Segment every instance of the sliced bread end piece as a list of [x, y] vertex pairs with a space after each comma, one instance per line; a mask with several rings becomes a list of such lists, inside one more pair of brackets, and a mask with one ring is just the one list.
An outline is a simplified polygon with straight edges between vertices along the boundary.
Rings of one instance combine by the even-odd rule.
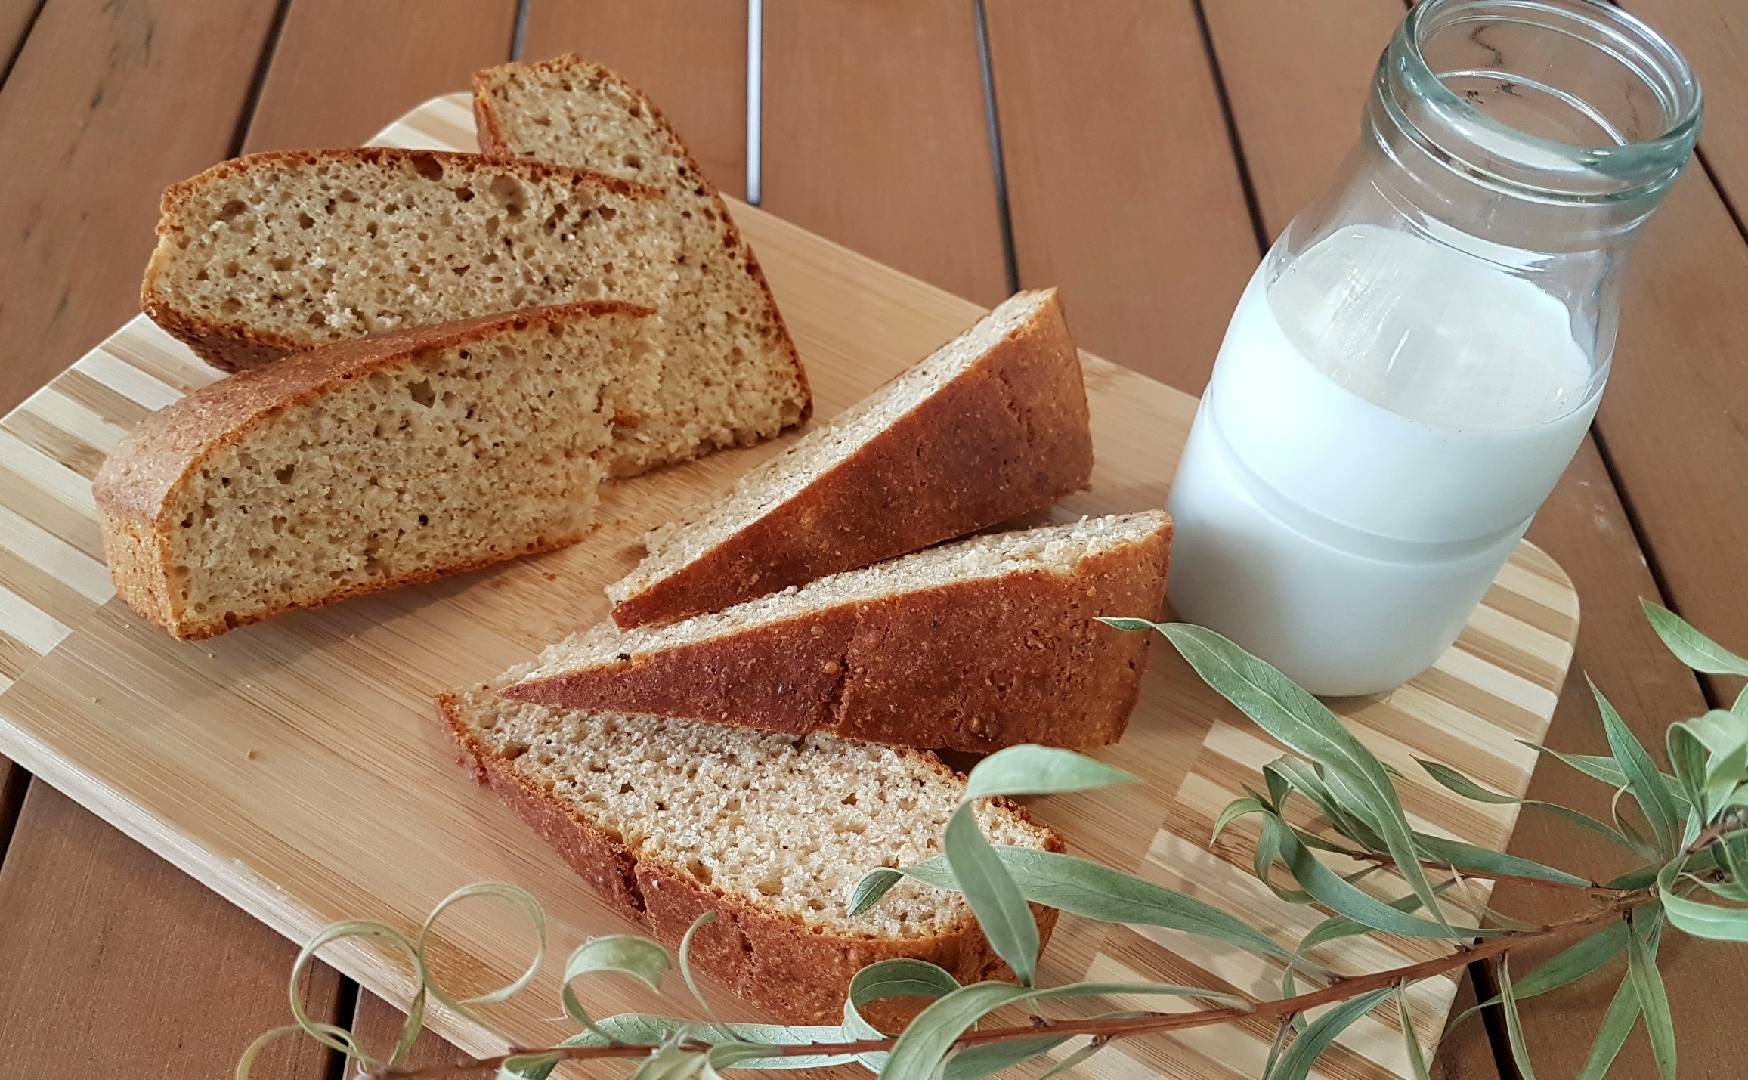
[[739, 428], [725, 429], [707, 412], [694, 416], [676, 408], [660, 426], [625, 429], [618, 434], [613, 475], [629, 475], [674, 459], [663, 441], [675, 437], [706, 446], [743, 445], [769, 435], [807, 419], [812, 402], [798, 354], [759, 265], [722, 198], [658, 107], [642, 92], [611, 70], [570, 53], [540, 62], [503, 64], [475, 74], [474, 108], [482, 153], [493, 157], [530, 159], [590, 170], [665, 191], [673, 210], [673, 221], [692, 277], [662, 312], [689, 346], [672, 352], [662, 376], [668, 398], [675, 401], [722, 399], [731, 413], [744, 419]]
[[648, 553], [630, 575], [608, 587], [615, 623], [627, 628], [711, 611], [833, 573], [865, 566], [1036, 511], [1089, 483], [1093, 453], [1081, 366], [1054, 289], [1017, 293], [962, 335], [738, 481], [733, 491], [688, 519], [654, 530], [647, 539]]
[[1164, 512], [1147, 512], [970, 538], [660, 627], [622, 630], [607, 623], [548, 649], [504, 687], [510, 698], [567, 707], [605, 708], [801, 734], [819, 732], [904, 746], [985, 752], [1022, 741], [1085, 748], [1117, 741], [1137, 700], [1149, 639], [1098, 623], [1098, 616], [1157, 617], [1163, 603], [1171, 526]]
[[[818, 736], [804, 738], [671, 722], [644, 716], [556, 709], [506, 700], [485, 686], [439, 698], [440, 710], [462, 748], [462, 761], [624, 916], [673, 948], [701, 913], [718, 916], [694, 938], [691, 955], [700, 968], [786, 1023], [839, 1022], [850, 977], [868, 963], [902, 956], [931, 961], [966, 983], [1006, 975], [960, 896], [902, 882], [871, 912], [852, 917], [847, 904], [860, 878], [876, 867], [909, 865], [939, 854], [941, 830], [964, 794], [964, 780], [932, 755]], [[994, 843], [1061, 852], [1061, 838], [1003, 799], [979, 806], [979, 824]], [[1048, 940], [1057, 913], [1034, 907], [1042, 939]], [[870, 1018], [889, 1023], [903, 1016], [888, 1012]]]
[[109, 565], [122, 599], [177, 637], [202, 638], [282, 612], [428, 579], [568, 544], [590, 528], [618, 400], [654, 377], [644, 332], [648, 309], [602, 300], [421, 328], [316, 350], [206, 386], [145, 419], [106, 460], [94, 483]]

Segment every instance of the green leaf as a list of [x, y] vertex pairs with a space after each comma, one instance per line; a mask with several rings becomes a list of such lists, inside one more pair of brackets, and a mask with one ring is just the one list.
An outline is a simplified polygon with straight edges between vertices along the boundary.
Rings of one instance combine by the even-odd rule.
[[[908, 958], [895, 958], [865, 966], [852, 977], [844, 1008], [843, 1035], [850, 1040], [881, 1038], [885, 1034], [866, 1021], [860, 1010], [879, 1000], [903, 997], [925, 997], [937, 1000], [959, 989], [960, 985], [947, 971], [932, 963]], [[858, 1060], [871, 1071], [881, 1072], [888, 1056], [884, 1051], [859, 1056]]]
[[1398, 1010], [1400, 1026], [1405, 1046], [1405, 1054], [1410, 1066], [1410, 1073], [1413, 1080], [1431, 1080], [1425, 1055], [1410, 1019], [1410, 1014], [1404, 985], [1398, 984], [1395, 988], [1394, 994]]
[[987, 1013], [1024, 995], [1025, 989], [1008, 983], [984, 982], [962, 987], [936, 1000], [920, 1013], [896, 1040], [879, 1075], [890, 1080], [916, 1080], [933, 1076], [956, 1040]]
[[[1599, 1080], [1606, 1075], [1636, 1025], [1641, 1011], [1637, 994], [1631, 978], [1623, 979], [1610, 1003], [1586, 1061], [1574, 1080]], [[1661, 914], [1653, 909], [1634, 922], [1630, 932], [1643, 936], [1646, 950], [1654, 959], [1661, 935], [1662, 921]]]
[[1689, 935], [1714, 940], [1748, 942], [1748, 908], [1723, 907], [1694, 900], [1676, 894], [1673, 887], [1686, 860], [1677, 859], [1665, 865], [1657, 876], [1657, 890], [1666, 916], [1670, 923]]
[[1006, 747], [985, 758], [974, 767], [967, 778], [966, 800], [998, 796], [1060, 794], [1086, 791], [1136, 781], [1132, 774], [1074, 751], [1028, 744]]
[[[1279, 780], [1287, 789], [1297, 791], [1309, 798], [1323, 816], [1341, 835], [1368, 850], [1379, 850], [1383, 844], [1377, 833], [1345, 806], [1323, 774], [1316, 766], [1291, 756], [1282, 756], [1264, 767], [1265, 777]], [[1352, 791], [1344, 789], [1343, 793], [1350, 802], [1355, 800]]]
[[962, 1049], [949, 1058], [941, 1075], [943, 1080], [978, 1080], [1046, 1053], [1067, 1041], [1071, 1037], [1064, 1035], [1045, 1035], [1032, 1038], [1019, 1038]]
[[1654, 630], [1674, 655], [1691, 669], [1708, 674], [1748, 675], [1748, 661], [1721, 646], [1694, 628], [1679, 616], [1658, 604], [1641, 599], [1641, 605]]
[[1589, 880], [1534, 861], [1460, 841], [1417, 832], [1413, 834], [1416, 842], [1432, 859], [1459, 869], [1484, 874], [1502, 874], [1582, 887], [1592, 885]]
[[1215, 820], [1209, 842], [1211, 846], [1232, 823], [1249, 814], [1270, 812], [1268, 807], [1259, 799], [1253, 796], [1246, 796], [1235, 800], [1227, 805]]
[[950, 817], [944, 835], [944, 850], [946, 859], [984, 935], [997, 955], [1008, 964], [1022, 984], [1030, 986], [1034, 978], [1040, 939], [1036, 921], [1023, 893], [979, 828], [971, 802], [963, 802]]
[[693, 974], [690, 961], [690, 952], [695, 935], [704, 927], [716, 921], [717, 915], [713, 912], [705, 912], [697, 917], [689, 927], [683, 936], [677, 951], [677, 961], [684, 982], [702, 1012], [708, 1017], [713, 1017], [711, 1008]]
[[1035, 1080], [1050, 1080], [1068, 1074], [1083, 1064], [1105, 1046], [1105, 1042], [1096, 1039], [1070, 1054], [1038, 1076]]
[[1097, 617], [1098, 621], [1117, 629], [1128, 632], [1148, 631], [1156, 629], [1158, 624], [1145, 619], [1130, 617]]
[[1640, 935], [1633, 933], [1628, 935], [1629, 980], [1632, 984], [1645, 1020], [1654, 1059], [1663, 1080], [1672, 1080], [1676, 1071], [1676, 1049], [1674, 1029], [1664, 982]]
[[1667, 780], [1597, 686], [1592, 682], [1590, 687], [1599, 709], [1610, 748], [1626, 780], [1626, 787], [1640, 806], [1652, 828], [1657, 849], [1666, 855], [1673, 854], [1679, 838], [1681, 819], [1686, 815], [1678, 811]]
[[1689, 815], [1703, 826], [1722, 810], [1730, 795], [1748, 772], [1748, 718], [1730, 711], [1712, 710], [1699, 717], [1673, 724], [1667, 730], [1666, 743], [1671, 765], [1696, 813]]
[[[1619, 845], [1631, 848], [1631, 844], [1616, 830], [1592, 816], [1559, 804], [1533, 799], [1521, 799], [1486, 788], [1455, 769], [1435, 761], [1416, 759], [1419, 764], [1440, 784], [1455, 793], [1473, 801], [1500, 805], [1513, 804], [1548, 812], [1606, 838]], [[1612, 759], [1604, 759], [1613, 767]]]
[[1453, 927], [1446, 923], [1437, 923], [1411, 915], [1362, 891], [1322, 864], [1291, 832], [1279, 818], [1266, 818], [1265, 832], [1273, 832], [1282, 857], [1294, 877], [1316, 901], [1338, 914], [1376, 930], [1413, 937], [1449, 939], [1464, 939], [1499, 932], [1471, 927]]
[[706, 1064], [706, 1054], [695, 1051], [683, 1051], [676, 1047], [666, 1047], [645, 1060], [630, 1076], [627, 1080], [687, 1080], [698, 1075]]
[[[1213, 939], [1251, 951], [1285, 959], [1291, 952], [1233, 915], [1183, 893], [1081, 857], [1029, 848], [998, 846], [996, 852], [1028, 901], [1101, 922], [1162, 927]], [[923, 863], [900, 870], [884, 871], [897, 877], [909, 876], [937, 888], [957, 892], [958, 886], [944, 857], [938, 856]], [[870, 879], [882, 871], [875, 871], [858, 886], [858, 894]]]
[[574, 980], [589, 974], [618, 973], [631, 975], [659, 993], [662, 978], [672, 965], [665, 949], [653, 940], [641, 936], [620, 934], [596, 938], [577, 948], [567, 961], [563, 975], [561, 999], [566, 1014], [586, 1028], [596, 1030], [596, 1025], [583, 1008], [571, 985]]
[[[1583, 979], [1606, 965], [1626, 949], [1628, 933], [1627, 924], [1623, 921], [1609, 926], [1579, 941], [1539, 964], [1513, 986], [1519, 1001], [1552, 991]], [[1448, 1027], [1452, 1029], [1484, 1009], [1500, 1003], [1500, 997], [1496, 995], [1467, 1009], [1450, 1021]]]
[[1501, 957], [1497, 969], [1500, 988], [1499, 996], [1506, 1024], [1508, 1040], [1514, 1062], [1523, 1080], [1535, 1080], [1535, 1075], [1523, 1033], [1520, 1013], [1509, 970], [1509, 955]]
[[1319, 1015], [1286, 1048], [1277, 1061], [1274, 1070], [1267, 1075], [1266, 1080], [1305, 1080], [1316, 1061], [1342, 1032], [1393, 994], [1395, 988], [1383, 988], [1348, 1000]]
[[1161, 630], [1201, 677], [1278, 741], [1331, 771], [1332, 776], [1346, 783], [1363, 802], [1365, 823], [1376, 830], [1409, 886], [1437, 919], [1443, 920], [1428, 879], [1419, 866], [1407, 819], [1387, 770], [1322, 703], [1267, 664], [1213, 631], [1178, 623], [1162, 625]]

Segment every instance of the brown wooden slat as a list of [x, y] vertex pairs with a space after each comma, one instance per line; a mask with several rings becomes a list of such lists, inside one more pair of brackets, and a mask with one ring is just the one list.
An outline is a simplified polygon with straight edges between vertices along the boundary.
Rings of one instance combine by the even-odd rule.
[[830, 239], [977, 302], [992, 305], [1008, 293], [971, 3], [869, 3], [864, 0], [770, 0], [764, 7], [762, 207]]
[[997, 0], [987, 6], [991, 60], [1002, 132], [1017, 261], [1022, 285], [1060, 285], [1078, 344], [1105, 357], [1195, 394], [1203, 387], [1234, 301], [1257, 262], [1256, 241], [1197, 18], [1191, 0], [1103, 0], [1098, 4], [1040, 5]]
[[570, 51], [614, 68], [651, 97], [686, 141], [708, 177], [724, 192], [738, 196], [745, 194], [746, 56], [746, 8], [743, 0], [698, 3], [693, 0], [640, 0], [635, 5], [609, 0], [530, 0], [522, 58], [535, 60]]
[[161, 188], [225, 156], [275, 11], [272, 4], [103, 3], [98, 0], [57, 0], [44, 8], [0, 95], [0, 145], [7, 148], [8, 181], [0, 191], [0, 248], [0, 339], [13, 344], [6, 363], [0, 366], [0, 409], [9, 409], [136, 310], [139, 272], [151, 247]]
[[[1273, 235], [1316, 191], [1357, 137], [1358, 117], [1376, 57], [1402, 12], [1394, 0], [1346, 0], [1336, 7], [1290, 8], [1260, 0], [1227, 0], [1208, 6], [1210, 27], [1266, 228]], [[1548, 745], [1580, 752], [1607, 752], [1581, 671], [1597, 677], [1644, 742], [1660, 747], [1663, 723], [1703, 705], [1695, 680], [1662, 651], [1640, 615], [1636, 597], [1658, 594], [1596, 446], [1589, 440], [1537, 519], [1530, 537], [1562, 564], [1576, 584], [1584, 607], [1574, 667], [1547, 738]], [[1613, 990], [1611, 986], [1557, 994], [1523, 1003], [1523, 1011], [1537, 1069], [1543, 1076], [1575, 1074]], [[1670, 972], [1669, 988], [1682, 1035], [1684, 1064], [1734, 1062], [1734, 1034], [1701, 1021], [1716, 987], [1738, 977], [1724, 953], [1687, 950]], [[1621, 868], [1616, 848], [1534, 812], [1523, 814], [1509, 849], [1514, 854], [1603, 876]], [[1435, 1070], [1447, 1080], [1479, 1080], [1499, 1075], [1485, 1028], [1475, 1021], [1446, 1036]], [[1560, 767], [1538, 768], [1530, 797], [1572, 803], [1606, 817], [1608, 791]], [[1504, 884], [1493, 894], [1500, 910], [1530, 920], [1549, 920], [1571, 911], [1569, 896]], [[1620, 1076], [1655, 1075], [1642, 1035], [1629, 1044], [1618, 1066]]]
[[359, 3], [354, 0], [292, 0], [244, 145], [246, 151], [355, 144], [365, 141], [390, 120], [431, 97], [468, 88], [475, 69], [508, 60], [515, 17], [515, 0], [421, 0], [416, 11], [404, 5]]
[[[160, 190], [227, 153], [275, 12], [272, 4], [202, 5], [55, 0], [41, 12], [0, 95], [0, 145], [18, 149], [0, 199], [7, 257], [0, 261], [0, 332], [17, 346], [0, 372], [0, 407], [9, 408], [136, 309], [138, 270], [150, 248]], [[0, 947], [8, 972], [0, 984], [0, 1038], [11, 1075], [44, 1075], [61, 1071], [74, 1054], [82, 1070], [117, 1075], [226, 1074], [250, 1037], [285, 1020], [283, 985], [294, 948], [47, 787], [36, 783], [27, 797], [0, 870]], [[258, 1075], [312, 1077], [325, 1068], [326, 1051], [289, 1045], [274, 1052]], [[307, 991], [314, 1016], [332, 1017], [339, 982], [324, 969]], [[22, 25], [8, 6], [0, 26]]]
[[[287, 1022], [286, 981], [297, 948], [48, 787], [38, 782], [28, 795], [0, 876], [0, 956], [5, 957], [6, 978], [0, 979], [0, 1037], [8, 1077], [66, 1075], [134, 1077], [228, 1076], [239, 1053], [263, 1030]], [[257, 1064], [256, 1077], [312, 1079], [323, 1075], [329, 1052], [308, 1041], [288, 1038], [269, 1050]], [[314, 972], [304, 991], [306, 1005], [315, 1016], [332, 1015], [340, 983], [325, 965]]]
[[1706, 117], [1700, 146], [1714, 174], [1740, 212], [1748, 208], [1748, 63], [1748, 10], [1737, 0], [1624, 0], [1620, 5], [1661, 31], [1683, 52], [1698, 74], [1705, 98]]

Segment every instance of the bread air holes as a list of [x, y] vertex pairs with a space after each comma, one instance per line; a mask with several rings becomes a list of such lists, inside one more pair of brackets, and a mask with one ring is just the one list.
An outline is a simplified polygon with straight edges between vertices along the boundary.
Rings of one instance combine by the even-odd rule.
[[218, 219], [228, 223], [232, 222], [246, 211], [247, 207], [245, 203], [237, 199], [229, 199], [222, 205], [217, 215]]
[[422, 407], [429, 408], [435, 403], [436, 397], [435, 391], [429, 379], [424, 379], [406, 384], [406, 388], [414, 401]]
[[433, 154], [415, 154], [408, 159], [409, 165], [415, 174], [424, 179], [434, 181], [440, 181], [444, 175], [444, 170], [442, 164]]
[[696, 857], [691, 857], [686, 860], [686, 869], [697, 881], [704, 885], [708, 886], [713, 883], [713, 873], [709, 867]]
[[514, 176], [504, 174], [493, 178], [488, 186], [487, 193], [495, 202], [504, 207], [507, 215], [513, 219], [521, 216], [527, 204], [527, 194], [521, 182]]

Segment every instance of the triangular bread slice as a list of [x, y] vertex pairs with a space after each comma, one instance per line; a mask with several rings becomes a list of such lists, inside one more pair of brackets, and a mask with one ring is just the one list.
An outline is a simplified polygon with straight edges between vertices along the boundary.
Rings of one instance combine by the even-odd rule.
[[544, 305], [607, 298], [655, 309], [648, 339], [660, 364], [660, 396], [653, 412], [624, 417], [615, 434], [611, 471], [622, 476], [726, 446], [751, 444], [805, 419], [811, 405], [805, 379], [782, 326], [740, 300], [745, 272], [728, 254], [696, 250], [684, 222], [689, 206], [654, 188], [588, 171], [535, 162], [432, 151], [369, 148], [262, 153], [224, 162], [165, 191], [155, 248], [142, 285], [142, 307], [154, 320], [216, 366], [229, 370], [260, 366], [292, 353], [372, 334]]
[[871, 564], [1036, 511], [1089, 483], [1093, 454], [1082, 370], [1054, 289], [1017, 293], [958, 338], [742, 478], [731, 493], [648, 535], [647, 555], [629, 576], [608, 587], [615, 621], [625, 628], [709, 612], [818, 577]]
[[[489, 156], [528, 159], [591, 170], [665, 191], [674, 209], [673, 220], [688, 259], [711, 269], [706, 288], [680, 298], [695, 309], [690, 320], [705, 330], [710, 346], [744, 359], [723, 369], [726, 380], [711, 388], [735, 399], [761, 393], [759, 385], [743, 386], [742, 379], [763, 369], [800, 368], [798, 356], [756, 257], [738, 230], [725, 202], [659, 108], [635, 87], [611, 70], [570, 53], [540, 62], [507, 64], [479, 71], [474, 78], [474, 110], [481, 153]], [[670, 362], [688, 369], [697, 361], [677, 352]]]
[[121, 597], [145, 617], [181, 638], [201, 638], [286, 611], [449, 574], [572, 543], [591, 526], [615, 416], [647, 404], [656, 374], [643, 335], [649, 311], [617, 302], [595, 301], [428, 327], [327, 347], [213, 383], [145, 418], [104, 463], [93, 484], [109, 565]]
[[1121, 736], [1139, 691], [1149, 636], [1121, 632], [1097, 621], [1098, 616], [1156, 617], [1163, 604], [1170, 534], [1170, 518], [1156, 511], [973, 537], [662, 627], [622, 630], [607, 623], [552, 647], [503, 691], [509, 698], [564, 707], [603, 708], [799, 734], [818, 732], [905, 746], [985, 752], [1024, 741], [1080, 748], [1114, 742]]
[[[874, 910], [853, 917], [847, 906], [858, 880], [876, 867], [911, 865], [939, 854], [941, 831], [965, 793], [964, 779], [931, 754], [819, 736], [800, 739], [766, 732], [677, 723], [652, 717], [558, 709], [504, 700], [485, 686], [439, 698], [441, 708], [470, 768], [625, 917], [674, 948], [702, 913], [718, 916], [695, 935], [690, 952], [695, 965], [785, 1023], [839, 1023], [850, 978], [864, 965], [900, 956], [934, 962], [963, 983], [1008, 976], [960, 896], [908, 882], [897, 885]], [[1062, 840], [1004, 799], [979, 804], [978, 823], [996, 844], [1061, 851]], [[1057, 912], [1033, 907], [1042, 940], [1048, 940]]]

